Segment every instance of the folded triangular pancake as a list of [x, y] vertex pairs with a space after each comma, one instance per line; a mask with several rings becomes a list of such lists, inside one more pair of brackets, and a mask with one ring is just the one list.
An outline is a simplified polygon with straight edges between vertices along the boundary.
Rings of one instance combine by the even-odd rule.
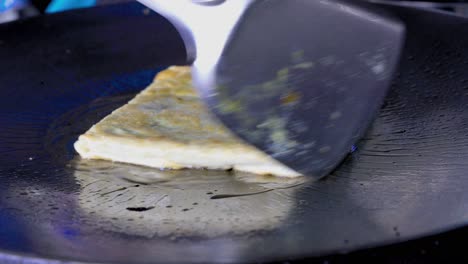
[[268, 174], [287, 177], [300, 176], [296, 172], [278, 162], [259, 150], [243, 142], [221, 124], [213, 119], [207, 109], [201, 101], [191, 83], [190, 67], [183, 67], [173, 66], [159, 73], [152, 84], [140, 93], [127, 104], [116, 110], [88, 130], [85, 134], [81, 135], [75, 145], [75, 149], [85, 159], [102, 159], [148, 166], [163, 169], [201, 168], [210, 169], [231, 169], [259, 174]]

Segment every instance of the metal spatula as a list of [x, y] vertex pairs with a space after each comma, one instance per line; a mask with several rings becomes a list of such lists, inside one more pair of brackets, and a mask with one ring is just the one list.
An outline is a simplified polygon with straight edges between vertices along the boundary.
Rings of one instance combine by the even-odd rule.
[[349, 152], [354, 144], [365, 131], [382, 102], [397, 63], [404, 36], [404, 27], [395, 19], [390, 17], [376, 6], [358, 1], [332, 0], [170, 0], [138, 0], [146, 5], [164, 15], [176, 26], [185, 42], [189, 59], [193, 59], [193, 77], [196, 88], [213, 113], [229, 128], [242, 138], [292, 168], [306, 175], [319, 178], [331, 172]]

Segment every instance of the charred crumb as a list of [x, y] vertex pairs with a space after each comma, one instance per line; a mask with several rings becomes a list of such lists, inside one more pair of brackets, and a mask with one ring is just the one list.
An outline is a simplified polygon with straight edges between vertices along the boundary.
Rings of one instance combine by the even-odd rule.
[[125, 209], [131, 211], [140, 212], [147, 211], [156, 208], [153, 206], [149, 206], [151, 207], [128, 207]]

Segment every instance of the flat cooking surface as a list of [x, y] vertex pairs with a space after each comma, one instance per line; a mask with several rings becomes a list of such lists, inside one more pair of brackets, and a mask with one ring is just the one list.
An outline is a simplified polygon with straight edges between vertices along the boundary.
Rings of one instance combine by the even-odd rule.
[[[20, 260], [12, 255], [94, 262], [169, 262], [240, 261], [269, 260], [320, 255], [403, 241], [468, 224], [468, 106], [468, 52], [463, 50], [468, 46], [468, 24], [465, 20], [440, 14], [436, 15], [414, 10], [395, 9], [408, 23], [408, 37], [399, 72], [383, 109], [366, 137], [336, 172], [320, 182], [299, 185], [295, 182], [264, 183], [260, 177], [222, 172], [195, 171], [167, 172], [106, 162], [85, 162], [76, 157], [71, 145], [89, 126], [126, 101], [136, 92], [147, 85], [157, 71], [168, 65], [185, 63], [182, 43], [169, 23], [154, 13], [147, 13], [141, 5], [133, 3], [67, 13], [0, 26], [0, 248], [5, 258]], [[246, 196], [223, 198], [224, 194], [256, 194]]]

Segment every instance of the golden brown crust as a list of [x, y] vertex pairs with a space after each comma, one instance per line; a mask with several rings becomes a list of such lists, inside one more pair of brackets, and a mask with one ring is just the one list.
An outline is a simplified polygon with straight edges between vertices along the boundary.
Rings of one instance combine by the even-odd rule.
[[[84, 158], [99, 158], [150, 166], [176, 169], [188, 167], [217, 168], [254, 168], [245, 170], [265, 174], [275, 174], [276, 169], [280, 168], [281, 174], [285, 176], [294, 176], [298, 174], [280, 164], [252, 146], [245, 144], [221, 124], [215, 121], [201, 101], [191, 83], [190, 67], [181, 67], [173, 66], [159, 73], [152, 84], [139, 94], [127, 104], [116, 110], [95, 125], [83, 135], [79, 139], [75, 144], [75, 148]], [[192, 161], [180, 160], [176, 155], [183, 157], [188, 153], [197, 153], [206, 160]], [[118, 145], [126, 149], [133, 158], [117, 153]], [[254, 169], [257, 162], [260, 169]]]

